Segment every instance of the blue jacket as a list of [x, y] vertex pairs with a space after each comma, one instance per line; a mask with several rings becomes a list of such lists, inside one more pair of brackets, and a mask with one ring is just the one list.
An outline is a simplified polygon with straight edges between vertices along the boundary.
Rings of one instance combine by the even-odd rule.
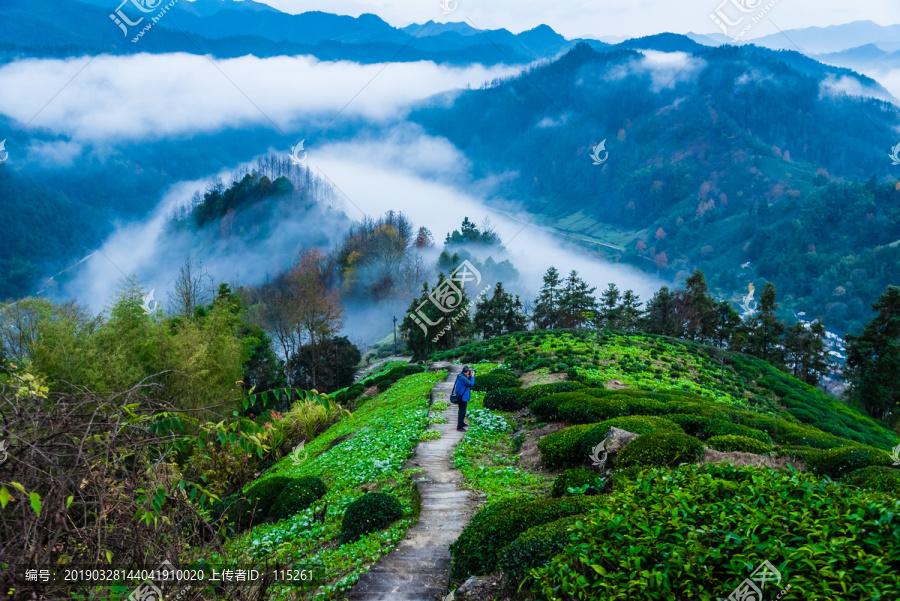
[[454, 388], [453, 393], [458, 395], [460, 402], [469, 402], [471, 391], [474, 386], [475, 381], [474, 376], [470, 378], [461, 373], [457, 377]]

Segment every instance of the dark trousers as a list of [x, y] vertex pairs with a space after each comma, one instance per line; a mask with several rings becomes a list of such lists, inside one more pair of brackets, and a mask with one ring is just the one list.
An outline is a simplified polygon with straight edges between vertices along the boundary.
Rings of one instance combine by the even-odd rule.
[[464, 429], [464, 420], [466, 413], [468, 402], [459, 401], [458, 406], [458, 424], [457, 429]]

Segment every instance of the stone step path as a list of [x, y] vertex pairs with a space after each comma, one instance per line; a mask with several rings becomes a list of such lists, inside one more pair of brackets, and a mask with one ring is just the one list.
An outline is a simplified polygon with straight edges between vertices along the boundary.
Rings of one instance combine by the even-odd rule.
[[421, 500], [421, 510], [417, 523], [407, 530], [405, 537], [391, 553], [379, 559], [368, 573], [362, 575], [347, 597], [349, 601], [436, 601], [442, 599], [448, 592], [451, 557], [448, 549], [469, 522], [474, 502], [472, 493], [457, 487], [462, 480], [462, 474], [452, 466], [452, 455], [455, 447], [464, 434], [456, 431], [458, 407], [449, 403], [449, 396], [462, 366], [442, 362], [431, 364], [429, 371], [449, 370], [449, 374], [445, 382], [436, 384], [431, 391], [431, 401], [448, 401], [449, 408], [441, 413], [448, 423], [429, 426], [441, 433], [441, 439], [419, 443], [407, 467], [424, 469], [417, 486]]

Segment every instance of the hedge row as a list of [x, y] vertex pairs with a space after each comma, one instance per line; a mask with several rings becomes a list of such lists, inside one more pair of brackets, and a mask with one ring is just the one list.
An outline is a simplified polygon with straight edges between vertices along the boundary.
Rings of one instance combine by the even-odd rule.
[[817, 475], [837, 478], [863, 468], [882, 466], [883, 467], [891, 466], [893, 462], [890, 455], [882, 450], [860, 445], [856, 445], [824, 450], [807, 447], [780, 447], [777, 451], [777, 455], [793, 457], [804, 461], [808, 470]]
[[600, 496], [594, 510], [568, 528], [565, 546], [526, 583], [521, 598], [586, 599], [626, 599], [630, 601], [658, 601], [726, 598], [762, 561], [769, 561], [782, 576], [781, 586], [766, 592], [765, 599], [773, 599], [787, 582], [803, 599], [900, 599], [900, 519], [895, 500], [885, 495], [825, 482], [815, 475], [717, 464], [685, 467], [642, 476], [609, 495]]
[[504, 411], [517, 411], [537, 400], [552, 394], [577, 391], [584, 388], [583, 384], [573, 381], [562, 382], [540, 385], [536, 385], [526, 389], [509, 387], [491, 390], [485, 395], [484, 406], [489, 409]]
[[557, 468], [571, 467], [584, 464], [588, 461], [593, 448], [606, 438], [610, 427], [615, 427], [639, 434], [645, 434], [658, 429], [676, 432], [681, 432], [678, 425], [664, 418], [649, 416], [624, 416], [592, 424], [585, 424], [568, 428], [546, 436], [539, 441], [538, 446], [543, 462], [550, 467]]
[[295, 479], [282, 476], [274, 476], [259, 481], [241, 495], [235, 494], [225, 498], [213, 506], [213, 514], [216, 519], [224, 518], [235, 532], [240, 532], [258, 524], [286, 519], [306, 509], [327, 493], [327, 488], [319, 478], [310, 476]]
[[476, 514], [457, 540], [449, 547], [452, 554], [452, 578], [463, 580], [471, 575], [482, 575], [491, 573], [496, 569], [500, 552], [530, 528], [548, 523], [566, 517], [583, 513], [592, 508], [598, 497], [579, 496], [554, 499], [539, 499], [528, 501], [521, 498], [516, 498], [489, 505]]

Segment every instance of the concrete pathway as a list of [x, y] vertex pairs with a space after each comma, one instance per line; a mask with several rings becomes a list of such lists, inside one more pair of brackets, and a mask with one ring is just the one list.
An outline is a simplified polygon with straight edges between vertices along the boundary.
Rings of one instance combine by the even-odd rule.
[[[455, 446], [464, 434], [456, 431], [458, 407], [451, 404], [442, 414], [448, 422], [444, 424], [434, 424], [429, 427], [441, 432], [441, 439], [418, 443], [415, 454], [406, 467], [425, 469], [417, 485], [421, 500], [421, 510], [417, 523], [407, 530], [405, 537], [391, 553], [379, 559], [368, 573], [362, 575], [348, 596], [348, 601], [437, 601], [448, 592], [451, 556], [448, 548], [459, 536], [473, 514], [474, 498], [471, 492], [459, 489], [458, 485], [462, 480], [462, 474], [452, 466], [452, 456]], [[431, 401], [447, 401], [461, 366], [447, 363], [435, 363], [430, 366], [429, 371], [450, 370], [446, 381], [434, 386], [431, 392]]]

